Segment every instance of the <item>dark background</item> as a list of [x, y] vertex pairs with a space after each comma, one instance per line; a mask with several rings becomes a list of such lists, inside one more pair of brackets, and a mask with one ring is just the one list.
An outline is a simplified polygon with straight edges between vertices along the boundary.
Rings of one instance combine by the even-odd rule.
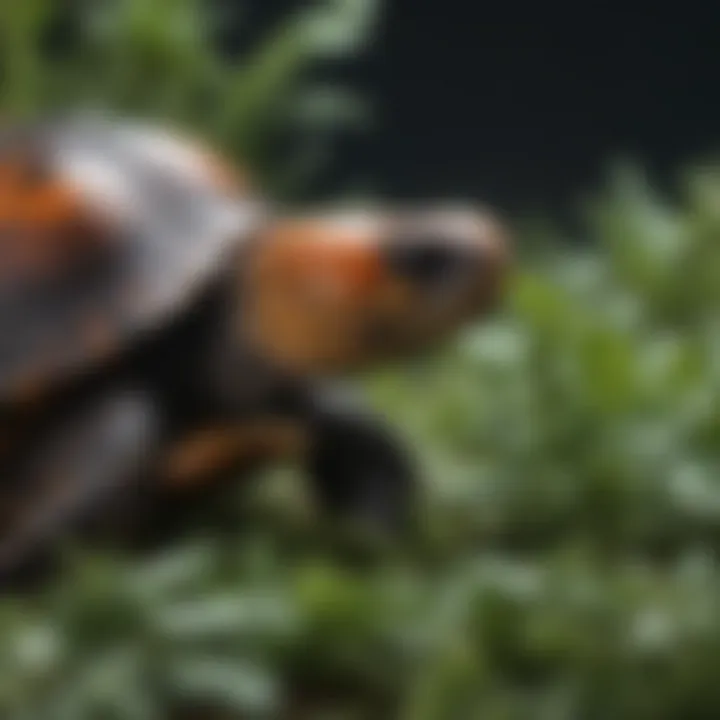
[[[720, 123], [720, 42], [720, 4], [707, 2], [704, 7], [671, 4], [664, 10], [654, 4], [644, 11], [631, 7], [592, 10], [574, 3], [485, 3], [466, 0], [390, 0], [370, 58], [350, 68], [337, 68], [337, 72], [353, 75], [359, 86], [367, 90], [378, 111], [378, 128], [364, 143], [347, 143], [341, 153], [342, 173], [360, 173], [371, 176], [376, 187], [393, 197], [454, 196], [482, 198], [516, 212], [534, 209], [564, 210], [601, 181], [607, 164], [616, 157], [640, 161], [662, 182], [673, 178], [682, 164], [716, 150]], [[297, 0], [255, 0], [247, 5], [244, 18], [262, 30], [302, 3]], [[227, 24], [229, 45], [233, 45], [233, 29]]]

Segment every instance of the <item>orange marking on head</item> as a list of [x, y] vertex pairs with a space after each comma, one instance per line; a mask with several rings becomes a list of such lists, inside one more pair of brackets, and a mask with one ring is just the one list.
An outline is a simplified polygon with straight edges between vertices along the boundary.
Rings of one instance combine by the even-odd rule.
[[269, 272], [280, 272], [285, 281], [307, 283], [319, 291], [324, 289], [337, 291], [338, 298], [352, 298], [361, 299], [381, 280], [383, 269], [375, 244], [367, 242], [363, 236], [355, 232], [308, 220], [279, 226], [268, 240], [268, 250], [264, 257]]
[[362, 327], [367, 308], [380, 294], [388, 278], [379, 250], [378, 238], [375, 233], [322, 219], [310, 219], [279, 221], [262, 239], [248, 268], [249, 308], [244, 316], [245, 330], [261, 350], [288, 369], [313, 372], [353, 365], [361, 351]]

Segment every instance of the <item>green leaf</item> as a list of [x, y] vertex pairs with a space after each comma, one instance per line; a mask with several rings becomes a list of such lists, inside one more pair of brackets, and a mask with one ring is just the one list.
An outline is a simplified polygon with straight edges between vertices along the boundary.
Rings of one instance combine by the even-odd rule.
[[281, 701], [280, 689], [272, 673], [251, 661], [227, 660], [211, 657], [194, 657], [173, 660], [167, 671], [167, 681], [177, 697], [186, 701], [207, 702], [220, 707], [270, 717]]

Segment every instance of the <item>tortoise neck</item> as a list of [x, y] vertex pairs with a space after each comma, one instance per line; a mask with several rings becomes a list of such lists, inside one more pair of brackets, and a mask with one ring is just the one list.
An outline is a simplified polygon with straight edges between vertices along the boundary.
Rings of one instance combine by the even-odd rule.
[[207, 343], [206, 364], [203, 374], [214, 402], [218, 407], [231, 414], [257, 411], [259, 406], [270, 411], [275, 406], [294, 404], [295, 396], [301, 394], [302, 378], [293, 376], [279, 368], [258, 349], [249, 339], [244, 322], [245, 301], [242, 278], [237, 276], [236, 265], [223, 274], [216, 291], [214, 318]]

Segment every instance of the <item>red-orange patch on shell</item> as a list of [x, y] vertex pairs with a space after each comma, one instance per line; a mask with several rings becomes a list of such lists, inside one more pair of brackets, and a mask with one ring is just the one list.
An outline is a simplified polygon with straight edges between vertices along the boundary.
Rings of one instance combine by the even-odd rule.
[[83, 203], [83, 199], [73, 187], [58, 178], [43, 174], [41, 169], [30, 165], [30, 161], [21, 159], [0, 163], [0, 280], [11, 277], [43, 277], [60, 273], [102, 246], [109, 235], [105, 222]]

